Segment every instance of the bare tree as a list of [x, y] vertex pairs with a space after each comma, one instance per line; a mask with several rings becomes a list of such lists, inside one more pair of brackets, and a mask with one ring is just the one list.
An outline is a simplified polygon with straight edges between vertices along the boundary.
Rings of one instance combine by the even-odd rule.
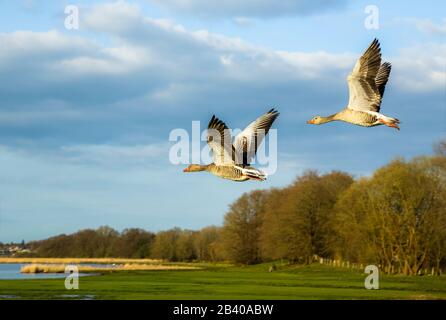
[[249, 264], [261, 261], [260, 244], [260, 233], [264, 211], [265, 201], [267, 198], [267, 192], [263, 191], [255, 191], [248, 194], [245, 194], [230, 206], [230, 211], [225, 215], [224, 224], [222, 231], [222, 236], [223, 246], [228, 257], [235, 262]]
[[275, 206], [266, 211], [262, 237], [262, 242], [265, 254], [273, 259], [282, 258], [310, 263], [314, 255], [328, 256], [333, 253], [333, 240], [334, 236], [332, 228], [333, 208], [339, 196], [353, 181], [350, 175], [339, 172], [334, 172], [321, 176], [312, 170], [297, 179], [292, 186], [274, 194], [275, 199], [271, 199]]
[[435, 144], [434, 145], [434, 150], [436, 154], [442, 156], [446, 156], [446, 139], [443, 139]]
[[179, 237], [181, 233], [181, 229], [176, 228], [165, 231], [161, 231], [156, 234], [155, 241], [152, 250], [151, 255], [153, 258], [170, 260], [173, 261], [178, 261], [177, 252], [177, 242]]
[[194, 238], [194, 245], [196, 254], [198, 259], [202, 261], [215, 261], [221, 259], [221, 254], [219, 258], [217, 250], [218, 242], [220, 239], [220, 228], [215, 226], [210, 226], [204, 228], [197, 232]]

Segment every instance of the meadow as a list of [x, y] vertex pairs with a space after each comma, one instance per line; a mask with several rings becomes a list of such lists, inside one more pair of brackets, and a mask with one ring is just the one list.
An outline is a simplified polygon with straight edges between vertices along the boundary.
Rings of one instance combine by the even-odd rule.
[[368, 290], [363, 287], [366, 275], [357, 269], [349, 269], [317, 264], [307, 265], [279, 265], [275, 271], [269, 272], [270, 264], [266, 263], [252, 266], [236, 266], [224, 264], [197, 264], [198, 270], [149, 270], [141, 271], [129, 270], [110, 272], [79, 278], [79, 290], [65, 290], [64, 279], [14, 280], [0, 280], [0, 298], [13, 299], [189, 299], [196, 300], [219, 299], [446, 299], [446, 276], [420, 276], [380, 275], [380, 290]]

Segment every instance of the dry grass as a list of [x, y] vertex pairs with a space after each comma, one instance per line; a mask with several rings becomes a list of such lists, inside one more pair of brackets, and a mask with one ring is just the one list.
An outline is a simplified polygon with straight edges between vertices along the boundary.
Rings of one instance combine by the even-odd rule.
[[22, 258], [0, 257], [0, 264], [5, 263], [14, 263], [21, 264], [25, 263], [38, 264], [80, 264], [84, 263], [97, 264], [160, 264], [164, 261], [155, 259], [138, 259], [116, 258]]
[[[123, 265], [118, 265], [111, 267], [101, 267], [80, 265], [76, 265], [80, 273], [97, 272], [127, 271], [130, 270], [134, 271], [153, 270], [190, 270], [199, 269], [198, 267], [186, 266], [172, 265], [150, 264], [125, 264]], [[21, 273], [64, 273], [66, 265], [64, 264], [31, 264], [21, 267]]]

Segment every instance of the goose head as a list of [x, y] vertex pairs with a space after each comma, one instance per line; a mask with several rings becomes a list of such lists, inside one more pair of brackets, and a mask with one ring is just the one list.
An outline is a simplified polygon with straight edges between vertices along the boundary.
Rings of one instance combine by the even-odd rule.
[[206, 170], [206, 166], [201, 165], [197, 164], [190, 164], [188, 167], [183, 170], [183, 172], [195, 172], [204, 171]]
[[320, 116], [316, 116], [311, 119], [307, 121], [307, 124], [319, 124], [324, 123], [322, 119], [324, 119]]
[[307, 124], [317, 124], [315, 125], [323, 124], [328, 122], [333, 121], [336, 119], [336, 115], [332, 115], [332, 116], [325, 117], [321, 116], [316, 116], [311, 119], [307, 121]]

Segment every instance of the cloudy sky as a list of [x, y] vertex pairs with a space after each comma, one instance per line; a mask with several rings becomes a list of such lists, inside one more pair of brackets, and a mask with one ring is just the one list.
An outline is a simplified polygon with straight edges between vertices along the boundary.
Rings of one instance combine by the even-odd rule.
[[[104, 225], [116, 228], [139, 227], [155, 231], [176, 226], [195, 229], [212, 224], [220, 225], [229, 204], [243, 193], [253, 189], [286, 186], [299, 174], [310, 168], [325, 172], [335, 169], [347, 170], [358, 177], [367, 175], [391, 159], [431, 153], [432, 144], [446, 135], [446, 2], [434, 0], [408, 4], [404, 1], [260, 0], [229, 0], [219, 1], [197, 0], [85, 1], [23, 0], [2, 2], [0, 15], [0, 241], [27, 241]], [[169, 133], [177, 127], [190, 131], [193, 120], [201, 121], [203, 128], [214, 113], [235, 128], [240, 128], [271, 107], [275, 107], [282, 113], [275, 124], [278, 137], [278, 171], [263, 183], [255, 182], [235, 183], [204, 174], [184, 174], [183, 166], [169, 163]], [[317, 114], [326, 115], [340, 110], [348, 101], [346, 78], [357, 58], [375, 37], [379, 37], [382, 47], [383, 58], [394, 65], [383, 103], [383, 113], [401, 119], [401, 132], [386, 127], [364, 128], [335, 123], [319, 126], [306, 125], [305, 121]], [[65, 8], [71, 3], [79, 7], [79, 29], [67, 30]], [[368, 4], [379, 8], [379, 29], [367, 29], [364, 24]]]

